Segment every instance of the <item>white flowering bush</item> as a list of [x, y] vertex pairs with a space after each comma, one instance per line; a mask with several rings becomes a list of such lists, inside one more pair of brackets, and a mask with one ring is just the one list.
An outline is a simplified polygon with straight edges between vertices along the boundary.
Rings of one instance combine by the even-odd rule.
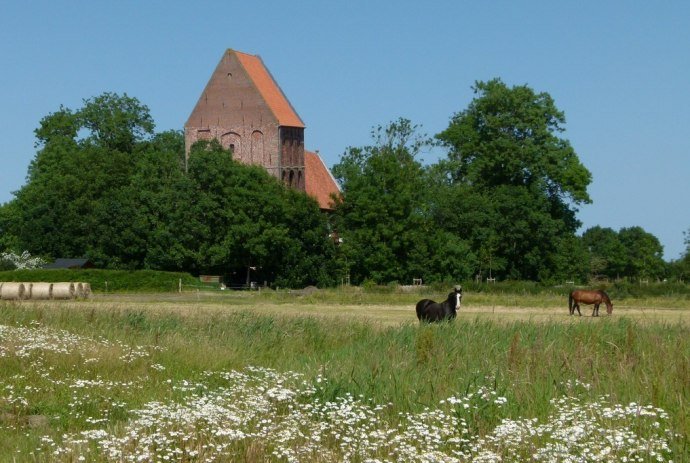
[[20, 255], [13, 252], [4, 252], [0, 253], [0, 262], [8, 264], [17, 270], [41, 268], [47, 263], [45, 260], [40, 257], [32, 257], [28, 251], [24, 251]]

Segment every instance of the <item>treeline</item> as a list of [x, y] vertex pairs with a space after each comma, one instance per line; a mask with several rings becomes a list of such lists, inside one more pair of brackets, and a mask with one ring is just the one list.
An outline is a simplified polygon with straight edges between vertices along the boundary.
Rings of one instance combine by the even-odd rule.
[[[340, 251], [353, 282], [411, 282], [413, 278], [454, 281], [473, 279], [477, 277], [548, 282], [586, 282], [593, 278], [626, 279], [686, 279], [690, 274], [690, 252], [686, 252], [684, 258], [670, 264], [663, 261], [663, 248], [657, 238], [640, 227], [624, 228], [617, 232], [609, 228], [595, 227], [578, 236], [576, 232], [582, 223], [576, 217], [578, 206], [592, 202], [586, 190], [591, 181], [591, 174], [580, 162], [570, 143], [558, 135], [564, 130], [565, 117], [548, 94], [535, 92], [526, 86], [509, 87], [498, 79], [474, 85], [475, 97], [467, 109], [454, 115], [446, 129], [430, 140], [417, 133], [417, 128], [404, 119], [374, 130], [372, 146], [348, 149], [333, 170], [343, 189], [343, 198], [334, 217], [343, 241]], [[448, 156], [434, 165], [424, 166], [417, 157], [432, 145], [446, 150]]]
[[[26, 183], [0, 210], [0, 250], [26, 251], [45, 257], [87, 257], [99, 267], [117, 269], [148, 269], [224, 275], [231, 282], [265, 281], [276, 286], [332, 285], [349, 280], [352, 284], [410, 282], [416, 277], [428, 282], [469, 280], [476, 276], [541, 281], [585, 280], [592, 277], [683, 278], [689, 273], [689, 257], [670, 264], [663, 261], [660, 241], [639, 227], [617, 231], [596, 226], [578, 237], [577, 206], [591, 202], [586, 190], [592, 178], [566, 139], [558, 137], [566, 120], [547, 93], [536, 93], [526, 86], [508, 87], [499, 79], [475, 84], [475, 97], [467, 109], [452, 116], [447, 129], [430, 140], [405, 118], [374, 130], [371, 146], [349, 148], [332, 170], [343, 188], [333, 215], [321, 213], [315, 200], [286, 187], [260, 167], [239, 164], [215, 141], [197, 143], [186, 160], [183, 135], [177, 131], [156, 133], [148, 108], [134, 98], [108, 93], [86, 100], [78, 111], [62, 107], [44, 118], [36, 131], [37, 153], [29, 168]], [[447, 157], [432, 165], [423, 165], [419, 156], [433, 145], [447, 150]]]
[[281, 286], [324, 285], [335, 284], [335, 247], [328, 238], [328, 223], [315, 201], [304, 194], [285, 187], [260, 167], [243, 165], [232, 160], [231, 154], [214, 141], [195, 144], [186, 163], [183, 136], [180, 132], [156, 133], [147, 107], [128, 95], [105, 94], [85, 101], [83, 107], [76, 111], [64, 108], [44, 118], [36, 132], [39, 149], [28, 170], [27, 182], [0, 211], [0, 248], [28, 250], [35, 255], [55, 257], [87, 257], [98, 267], [117, 269], [148, 269], [224, 275], [230, 280], [245, 282], [247, 277]]

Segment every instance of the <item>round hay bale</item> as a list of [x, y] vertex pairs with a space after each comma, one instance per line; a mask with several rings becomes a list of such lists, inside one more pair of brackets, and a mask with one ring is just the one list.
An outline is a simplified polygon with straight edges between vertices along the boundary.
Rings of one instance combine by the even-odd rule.
[[22, 299], [31, 299], [32, 295], [33, 283], [31, 282], [23, 282], [25, 290]]
[[74, 283], [68, 282], [62, 282], [58, 283], [53, 283], [53, 291], [52, 295], [53, 299], [73, 299], [75, 296], [75, 287]]
[[23, 283], [7, 282], [2, 284], [0, 295], [0, 299], [10, 300], [23, 299], [25, 291], [25, 287]]
[[36, 300], [43, 300], [52, 298], [53, 288], [53, 283], [48, 283], [41, 282], [37, 283], [33, 283], [31, 293], [31, 299]]
[[81, 297], [87, 298], [91, 297], [92, 293], [91, 286], [90, 288], [90, 283], [86, 282], [84, 282], [83, 284], [82, 282], [83, 292], [83, 296]]
[[83, 291], [84, 293], [83, 287], [83, 283], [79, 282], [76, 282], [75, 285], [75, 297], [79, 298], [83, 298]]

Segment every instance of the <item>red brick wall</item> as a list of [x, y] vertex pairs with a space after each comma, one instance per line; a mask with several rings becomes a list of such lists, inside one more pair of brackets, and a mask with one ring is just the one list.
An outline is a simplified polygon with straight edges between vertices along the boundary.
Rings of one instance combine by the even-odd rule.
[[235, 159], [245, 163], [261, 164], [272, 174], [278, 176], [280, 147], [278, 122], [264, 101], [234, 53], [227, 51], [213, 73], [196, 106], [185, 125], [185, 141], [187, 153], [194, 142], [204, 139], [218, 139], [225, 148], [233, 148]]
[[224, 148], [233, 148], [233, 158], [241, 162], [262, 165], [273, 175], [284, 180], [289, 185], [300, 190], [305, 190], [304, 169], [304, 127], [280, 127], [278, 120], [261, 95], [248, 73], [232, 50], [228, 49], [214, 71], [185, 126], [185, 140], [187, 155], [192, 144], [199, 140], [218, 139]]

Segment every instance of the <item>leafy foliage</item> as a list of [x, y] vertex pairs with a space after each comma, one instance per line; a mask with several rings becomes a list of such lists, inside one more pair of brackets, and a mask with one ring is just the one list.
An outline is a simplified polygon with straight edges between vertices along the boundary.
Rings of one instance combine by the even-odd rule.
[[586, 190], [592, 176], [579, 161], [568, 141], [557, 136], [563, 129], [565, 117], [548, 94], [535, 92], [527, 86], [507, 87], [499, 78], [486, 82], [477, 82], [474, 88], [476, 96], [467, 109], [453, 116], [447, 129], [437, 135], [437, 139], [449, 150], [448, 159], [439, 166], [453, 185], [467, 197], [476, 198], [485, 210], [480, 212], [474, 206], [476, 216], [469, 221], [477, 226], [475, 231], [463, 230], [464, 236], [471, 236], [483, 268], [487, 267], [504, 278], [521, 279], [569, 279], [581, 273], [575, 263], [580, 254], [573, 240], [574, 233], [579, 225], [574, 205], [591, 202]]
[[260, 168], [234, 162], [230, 152], [223, 150], [216, 141], [194, 146], [189, 159], [189, 173], [185, 172], [184, 138], [178, 131], [153, 134], [154, 125], [146, 107], [133, 98], [108, 93], [84, 102], [84, 107], [75, 111], [62, 107], [55, 113], [45, 117], [36, 131], [39, 150], [29, 169], [26, 185], [16, 193], [14, 200], [0, 209], [0, 244], [7, 248], [29, 249], [35, 254], [51, 257], [88, 256], [97, 266], [121, 269], [145, 268], [175, 271], [214, 272], [244, 282], [244, 278], [284, 285], [333, 284], [336, 269], [332, 256], [334, 248], [328, 237], [327, 223], [316, 202], [302, 193], [288, 189]]
[[[131, 96], [108, 93], [86, 100], [78, 110], [62, 107], [42, 119], [36, 132], [38, 151], [29, 168], [26, 183], [9, 203], [0, 206], [0, 251], [28, 251], [42, 257], [87, 257], [99, 267], [114, 269], [149, 269], [226, 275], [234, 284], [265, 281], [278, 286], [333, 285], [347, 274], [355, 284], [409, 283], [416, 277], [432, 284], [490, 277], [548, 282], [581, 281], [595, 277], [687, 278], [689, 253], [669, 266], [662, 259], [662, 248], [657, 238], [637, 226], [619, 230], [594, 226], [578, 238], [577, 206], [591, 202], [587, 190], [591, 177], [568, 141], [562, 137], [566, 118], [548, 93], [539, 93], [526, 86], [509, 87], [499, 79], [474, 84], [475, 97], [466, 109], [452, 116], [447, 128], [436, 136], [437, 144], [447, 149], [447, 158], [424, 167], [417, 156], [433, 144], [407, 118], [373, 129], [371, 145], [348, 148], [333, 171], [343, 190], [331, 218], [321, 213], [315, 200], [288, 188], [260, 167], [239, 164], [216, 140], [200, 142], [185, 154], [183, 133], [176, 131], [157, 133], [147, 107]], [[337, 248], [331, 237], [343, 239]]]
[[326, 219], [320, 212], [317, 203], [303, 193], [289, 189], [267, 173], [262, 167], [246, 166], [231, 160], [231, 153], [225, 150], [215, 141], [199, 142], [193, 146], [189, 161], [189, 179], [194, 200], [189, 206], [195, 210], [194, 216], [197, 247], [195, 249], [200, 269], [235, 275], [234, 280], [239, 280], [246, 275], [246, 280], [271, 281], [283, 286], [302, 286], [308, 284], [332, 285], [334, 268], [333, 260], [334, 246], [329, 238]]
[[497, 78], [487, 82], [477, 82], [474, 88], [476, 96], [467, 109], [455, 115], [446, 130], [436, 136], [450, 150], [449, 155], [453, 168], [452, 173], [454, 180], [469, 183], [481, 189], [489, 189], [501, 186], [519, 186], [538, 191], [557, 204], [568, 198], [576, 203], [591, 202], [586, 190], [592, 176], [579, 161], [576, 154], [568, 141], [555, 135], [564, 131], [565, 115], [557, 109], [553, 100], [547, 93], [536, 93], [526, 85], [510, 88]]
[[684, 253], [680, 259], [678, 259], [671, 264], [670, 269], [672, 275], [681, 280], [686, 281], [690, 278], [690, 228], [688, 231], [684, 232], [684, 241], [686, 248]]
[[336, 207], [336, 227], [343, 239], [341, 250], [353, 282], [360, 283], [367, 279], [378, 283], [394, 281], [411, 282], [414, 277], [431, 281], [440, 279], [461, 280], [470, 276], [471, 266], [461, 264], [470, 254], [469, 246], [464, 240], [434, 223], [429, 213], [431, 196], [434, 190], [430, 176], [415, 157], [428, 141], [416, 133], [416, 128], [409, 120], [400, 119], [385, 127], [378, 127], [371, 133], [375, 144], [359, 148], [350, 148], [332, 170], [342, 187], [343, 199]]

